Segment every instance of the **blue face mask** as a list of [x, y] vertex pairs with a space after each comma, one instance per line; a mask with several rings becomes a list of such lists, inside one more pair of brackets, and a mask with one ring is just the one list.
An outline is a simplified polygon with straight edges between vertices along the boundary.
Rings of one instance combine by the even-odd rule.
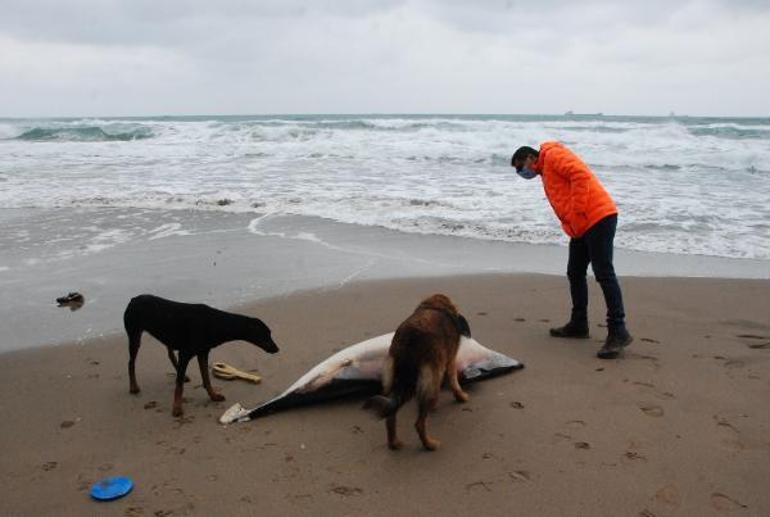
[[524, 179], [529, 180], [534, 178], [537, 176], [537, 172], [527, 167], [523, 167], [519, 170], [516, 170], [517, 174]]

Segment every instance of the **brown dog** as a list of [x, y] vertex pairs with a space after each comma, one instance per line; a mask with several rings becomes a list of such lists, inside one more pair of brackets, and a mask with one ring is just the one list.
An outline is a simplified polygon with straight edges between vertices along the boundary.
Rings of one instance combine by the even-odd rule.
[[402, 446], [396, 435], [396, 411], [416, 394], [419, 410], [415, 426], [424, 447], [429, 450], [435, 450], [440, 442], [428, 436], [426, 426], [427, 413], [436, 406], [441, 385], [446, 375], [448, 383], [458, 403], [468, 401], [468, 396], [459, 385], [455, 361], [461, 334], [470, 337], [470, 329], [466, 319], [462, 316], [449, 298], [442, 294], [435, 294], [422, 301], [413, 313], [398, 328], [393, 338], [383, 372], [383, 395], [373, 397], [366, 402], [365, 407], [375, 409], [381, 418], [386, 418], [388, 445], [393, 450]]

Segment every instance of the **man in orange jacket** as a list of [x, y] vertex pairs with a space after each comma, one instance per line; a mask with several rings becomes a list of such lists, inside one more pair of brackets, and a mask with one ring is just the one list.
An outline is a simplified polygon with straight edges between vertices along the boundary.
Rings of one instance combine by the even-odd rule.
[[613, 244], [617, 223], [618, 208], [603, 186], [585, 163], [575, 154], [559, 142], [546, 142], [541, 145], [539, 151], [525, 146], [518, 149], [512, 157], [511, 164], [522, 178], [529, 179], [541, 176], [546, 195], [570, 240], [567, 272], [572, 300], [572, 311], [570, 320], [565, 326], [550, 329], [551, 336], [571, 338], [589, 338], [589, 331], [587, 316], [588, 294], [586, 275], [589, 262], [602, 289], [607, 308], [608, 337], [596, 356], [605, 359], [614, 358], [634, 340], [626, 329], [621, 290], [613, 266]]

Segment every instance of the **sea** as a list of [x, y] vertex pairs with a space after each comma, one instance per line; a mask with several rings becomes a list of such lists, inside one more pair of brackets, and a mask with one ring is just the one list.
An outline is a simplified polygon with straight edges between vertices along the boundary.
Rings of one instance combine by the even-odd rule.
[[[720, 263], [719, 274], [741, 268], [723, 264], [751, 264], [749, 276], [770, 278], [770, 118], [637, 117], [571, 113], [564, 115], [289, 115], [0, 119], [0, 317], [17, 312], [16, 329], [1, 333], [11, 348], [52, 339], [63, 320], [54, 318], [47, 331], [27, 320], [41, 308], [50, 309], [52, 296], [86, 288], [110, 300], [109, 326], [97, 321], [86, 333], [73, 330], [62, 337], [72, 338], [121, 325], [117, 308], [134, 288], [223, 303], [242, 300], [355, 277], [374, 264], [391, 260], [390, 272], [398, 272], [407, 253], [429, 270], [462, 249], [461, 261], [476, 261], [477, 269], [516, 270], [517, 258], [505, 246], [565, 247], [567, 241], [537, 179], [523, 181], [509, 165], [515, 148], [557, 139], [580, 155], [610, 192], [620, 210], [616, 249], [664, 266], [684, 256], [683, 264]], [[206, 279], [199, 266], [188, 262], [208, 246], [222, 255], [227, 244], [240, 255], [260, 254], [264, 262], [276, 248], [284, 269], [260, 270], [257, 262], [240, 262], [231, 270], [252, 277], [247, 283], [233, 276]], [[293, 276], [324, 262], [329, 276], [310, 281]], [[317, 261], [291, 262], [314, 246], [338, 255], [312, 255]], [[166, 273], [147, 277], [142, 285], [132, 284], [129, 277], [153, 269]], [[562, 273], [565, 259], [561, 251], [549, 271]], [[257, 247], [237, 249], [252, 236], [262, 239]], [[271, 277], [287, 281], [279, 287], [265, 288]], [[346, 265], [339, 252], [362, 258]], [[223, 236], [201, 245], [202, 234]], [[493, 265], [484, 262], [483, 257], [500, 257]], [[20, 292], [46, 300], [34, 303]], [[207, 265], [217, 264], [217, 256], [205, 258]], [[448, 258], [444, 272], [456, 271]], [[533, 258], [533, 271], [544, 261]], [[674, 274], [688, 274], [689, 264]], [[152, 249], [152, 258], [137, 253]], [[107, 297], [111, 289], [123, 297]], [[645, 266], [638, 271], [656, 273]]]
[[[0, 208], [120, 207], [307, 215], [355, 225], [378, 226], [403, 232], [534, 243], [561, 243], [565, 240], [537, 181], [520, 181], [508, 164], [516, 147], [557, 139], [579, 154], [609, 190], [620, 208], [620, 228], [615, 246], [632, 250], [770, 260], [770, 118], [639, 117], [588, 115], [542, 116], [474, 115], [331, 115], [277, 116], [208, 116], [132, 118], [0, 119]], [[81, 236], [93, 251], [131, 239], [142, 229], [86, 228]]]

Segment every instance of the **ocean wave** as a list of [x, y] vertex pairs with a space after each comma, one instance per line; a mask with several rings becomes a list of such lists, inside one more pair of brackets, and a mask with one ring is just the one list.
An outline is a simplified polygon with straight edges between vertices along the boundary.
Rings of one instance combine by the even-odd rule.
[[[510, 167], [510, 157], [517, 145], [560, 139], [582, 156], [605, 184], [622, 209], [624, 224], [653, 222], [651, 226], [626, 229], [621, 239], [638, 250], [685, 250], [691, 253], [770, 258], [770, 235], [761, 223], [769, 218], [766, 199], [770, 178], [770, 148], [764, 139], [723, 137], [718, 134], [763, 134], [770, 131], [770, 118], [749, 122], [739, 119], [605, 118], [574, 121], [558, 117], [346, 116], [300, 116], [115, 119], [0, 119], [0, 205], [10, 208], [122, 207], [144, 209], [275, 213], [329, 218], [338, 222], [387, 227], [396, 230], [531, 242], [564, 242], [538, 181], [520, 182]], [[78, 145], [48, 146], [36, 142], [79, 141]], [[719, 213], [723, 220], [701, 221], [699, 215]], [[106, 146], [101, 142], [138, 140], [130, 144]]]
[[[122, 208], [172, 211], [185, 210], [232, 213], [244, 213], [316, 217], [341, 223], [385, 228], [405, 233], [450, 236], [487, 241], [501, 241], [538, 244], [563, 244], [565, 240], [557, 221], [543, 206], [543, 211], [532, 211], [522, 198], [523, 211], [506, 210], [498, 202], [471, 207], [464, 201], [453, 202], [429, 197], [394, 197], [368, 196], [364, 199], [353, 200], [290, 196], [279, 199], [271, 197], [225, 197], [224, 193], [207, 195], [147, 196], [140, 200], [127, 197], [92, 197], [45, 207], [50, 208]], [[648, 211], [636, 214], [632, 211], [623, 211], [622, 229], [617, 236], [617, 247], [640, 251], [703, 255], [770, 260], [767, 225], [760, 217], [745, 221], [739, 230], [731, 221], [733, 217], [729, 212], [720, 216], [691, 214], [686, 210], [652, 219]], [[121, 243], [123, 235], [106, 235], [92, 241], [87, 249], [95, 251]], [[154, 238], [187, 234], [178, 226], [165, 225], [154, 229], [149, 237]]]
[[393, 121], [381, 120], [352, 119], [350, 120], [328, 121], [322, 121], [312, 124], [313, 127], [317, 127], [321, 129], [359, 130], [389, 131], [414, 131], [429, 127], [433, 127], [433, 124], [421, 122], [398, 123]]
[[560, 126], [559, 129], [567, 131], [577, 131], [599, 133], [609, 133], [616, 134], [625, 133], [632, 130], [634, 128], [627, 127], [605, 126], [594, 125], [588, 126], [576, 126]]
[[688, 127], [688, 131], [695, 136], [711, 136], [720, 138], [741, 140], [746, 139], [770, 139], [770, 128], [746, 127], [727, 125], [719, 125], [717, 126], [708, 126], [704, 127], [700, 126]]
[[146, 139], [154, 137], [153, 133], [149, 128], [143, 127], [130, 130], [111, 132], [106, 131], [102, 127], [96, 126], [82, 126], [78, 127], [35, 127], [24, 132], [15, 138], [16, 140], [33, 141], [67, 141], [80, 142], [117, 141], [129, 141]]
[[672, 164], [665, 163], [663, 164], [650, 164], [644, 165], [644, 168], [653, 170], [670, 171], [681, 170], [683, 166]]

